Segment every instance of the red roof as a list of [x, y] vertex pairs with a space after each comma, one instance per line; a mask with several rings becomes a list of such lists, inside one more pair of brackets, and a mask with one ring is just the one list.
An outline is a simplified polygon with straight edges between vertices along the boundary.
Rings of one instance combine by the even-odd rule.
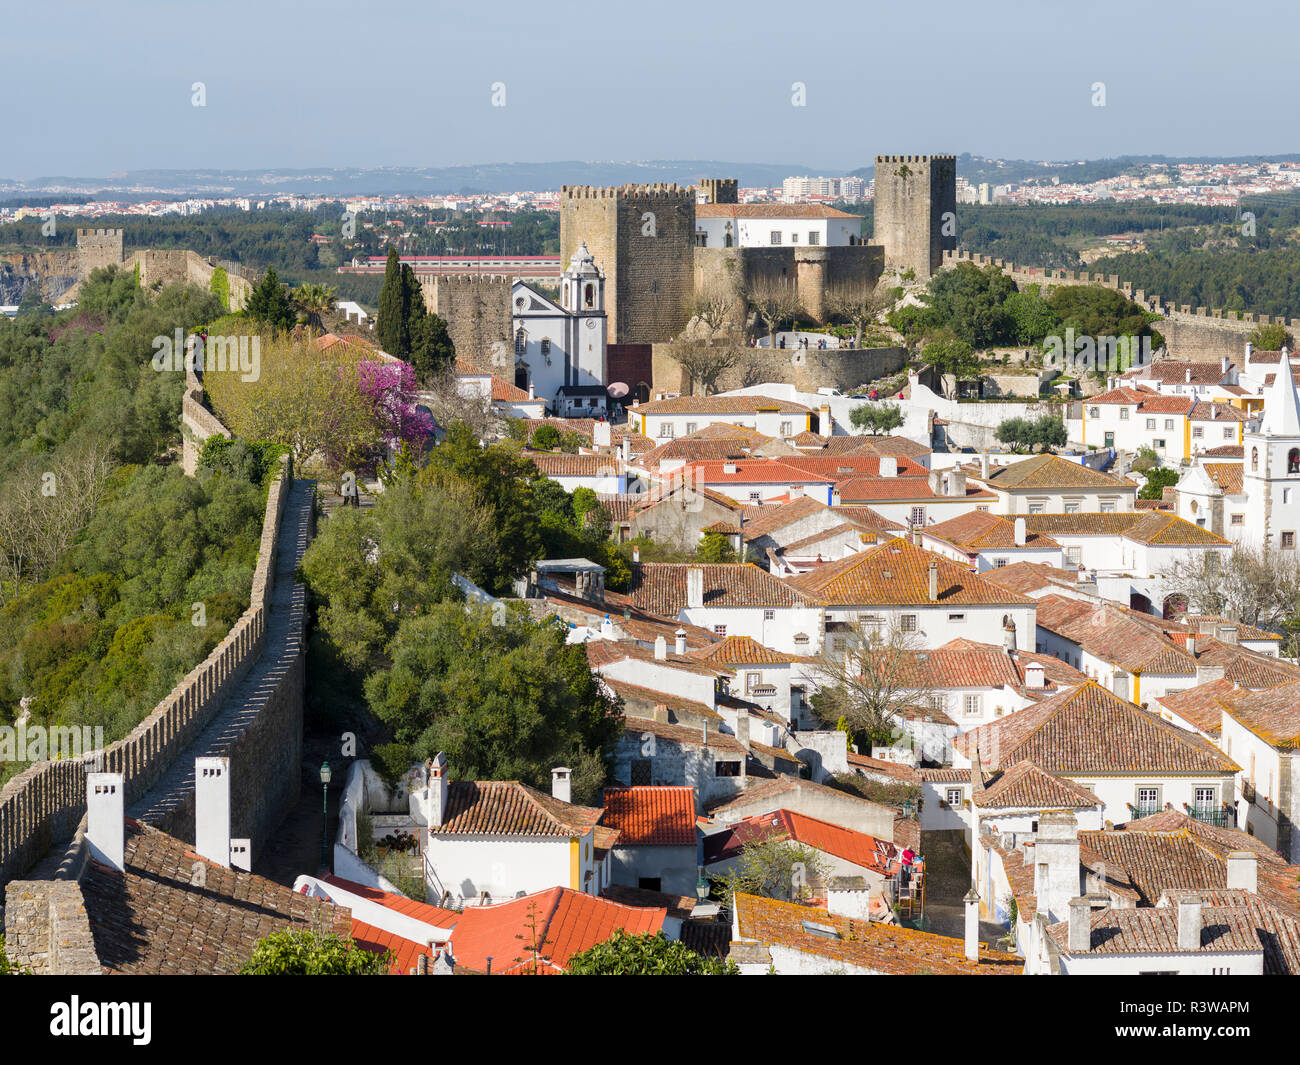
[[[461, 914], [453, 936], [452, 947], [457, 966], [486, 973], [490, 956], [493, 973], [542, 974], [566, 967], [570, 957], [610, 938], [620, 928], [633, 935], [660, 932], [667, 914], [666, 908], [633, 908], [559, 886], [499, 905], [469, 907]], [[533, 966], [534, 954], [540, 962]]]
[[397, 912], [442, 929], [452, 927], [461, 916], [459, 912], [441, 908], [332, 875], [319, 878], [324, 883], [329, 884]]
[[620, 830], [619, 846], [652, 845], [696, 845], [696, 826], [694, 788], [689, 786], [633, 786], [604, 788], [605, 815], [602, 824]]
[[781, 809], [770, 813], [750, 817], [735, 823], [726, 831], [707, 837], [705, 844], [705, 862], [711, 864], [733, 858], [748, 843], [773, 839], [790, 839], [811, 848], [885, 875], [891, 875], [897, 868], [899, 849], [892, 843], [790, 810]]
[[351, 924], [351, 936], [358, 946], [373, 953], [380, 954], [390, 950], [394, 956], [390, 959], [389, 973], [395, 975], [406, 975], [417, 969], [419, 956], [430, 953], [429, 947], [353, 918]]

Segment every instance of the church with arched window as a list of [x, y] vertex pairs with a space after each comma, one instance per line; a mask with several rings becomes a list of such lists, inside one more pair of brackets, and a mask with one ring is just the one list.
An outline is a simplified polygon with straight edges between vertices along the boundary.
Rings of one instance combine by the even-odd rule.
[[607, 325], [605, 307], [605, 277], [582, 242], [561, 277], [558, 303], [519, 280], [512, 287], [512, 329], [514, 340], [514, 384], [547, 401], [553, 413], [563, 416], [602, 417], [608, 409], [607, 380]]
[[1245, 432], [1242, 486], [1247, 499], [1241, 542], [1252, 546], [1289, 551], [1297, 550], [1297, 535], [1300, 531], [1300, 401], [1288, 354], [1284, 349], [1273, 380], [1264, 390], [1264, 410], [1256, 430]]

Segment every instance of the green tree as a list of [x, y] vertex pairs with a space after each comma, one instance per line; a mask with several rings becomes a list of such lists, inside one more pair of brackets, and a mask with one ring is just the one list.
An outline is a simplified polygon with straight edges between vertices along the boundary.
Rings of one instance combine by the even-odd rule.
[[1136, 472], [1144, 473], [1160, 466], [1161, 460], [1153, 448], [1149, 446], [1143, 446], [1138, 448], [1134, 459], [1131, 464], [1131, 469]]
[[890, 432], [903, 424], [903, 416], [898, 404], [868, 402], [855, 407], [850, 413], [850, 422], [856, 428], [867, 432], [874, 436]]
[[209, 288], [213, 295], [219, 299], [223, 308], [229, 312], [230, 306], [229, 278], [226, 269], [219, 266], [214, 269]]
[[1068, 439], [1067, 427], [1062, 419], [1051, 415], [1043, 415], [1032, 423], [1031, 442], [1045, 452], [1057, 447], [1064, 447]]
[[953, 269], [940, 272], [931, 281], [929, 287], [930, 304], [957, 338], [976, 350], [1007, 342], [1011, 334], [1011, 319], [1004, 307], [1004, 301], [1016, 291], [1015, 282], [992, 263], [982, 268], [963, 261]]
[[783, 837], [774, 831], [768, 838], [752, 839], [743, 846], [737, 860], [726, 873], [714, 881], [733, 907], [735, 893], [746, 894], [798, 903], [813, 897], [815, 887], [828, 873], [827, 863], [818, 852]]
[[566, 644], [567, 627], [553, 619], [536, 623], [522, 610], [491, 611], [482, 606], [449, 601], [434, 606], [426, 614], [403, 621], [390, 649], [392, 666], [371, 676], [365, 686], [371, 710], [420, 760], [444, 751], [456, 779], [514, 779], [548, 789], [553, 766], [573, 767], [574, 795], [577, 802], [595, 799], [606, 777], [602, 754], [622, 732], [621, 708], [603, 692], [590, 668], [583, 644]]
[[323, 329], [323, 316], [333, 310], [337, 291], [333, 287], [322, 284], [309, 283], [300, 285], [288, 294], [292, 304], [303, 316], [305, 323], [311, 328], [319, 331]]
[[1030, 285], [1025, 290], [1008, 295], [1003, 306], [1010, 321], [1009, 336], [1016, 343], [1027, 345], [1039, 345], [1046, 336], [1060, 332], [1060, 322], [1051, 306], [1039, 293], [1037, 286]]
[[532, 437], [531, 446], [538, 450], [550, 450], [557, 447], [560, 441], [560, 432], [552, 425], [543, 423], [535, 430]]
[[1149, 470], [1146, 474], [1146, 481], [1138, 493], [1138, 498], [1146, 500], [1157, 500], [1163, 498], [1163, 488], [1177, 484], [1179, 477], [1178, 471], [1170, 468], [1161, 467]]
[[702, 538], [696, 554], [696, 561], [708, 564], [718, 564], [737, 563], [739, 559], [729, 537], [721, 533], [715, 532], [706, 532]]
[[[427, 384], [435, 380], [443, 370], [454, 364], [455, 350], [446, 322], [436, 314], [429, 312], [418, 316], [412, 328], [412, 346], [410, 360], [420, 382]], [[423, 310], [423, 293], [416, 296], [419, 302], [415, 305]]]
[[258, 941], [248, 961], [240, 970], [240, 975], [387, 975], [390, 963], [390, 953], [378, 954], [361, 948], [355, 942], [336, 935], [296, 929], [269, 934]]
[[261, 322], [275, 330], [286, 330], [292, 327], [296, 320], [295, 312], [275, 270], [271, 267], [250, 293], [244, 308], [245, 314], [251, 319]]
[[571, 955], [565, 972], [569, 975], [739, 975], [739, 967], [727, 960], [700, 955], [679, 942], [669, 941], [661, 932], [632, 935], [619, 928], [610, 938], [584, 951]]
[[963, 339], [948, 337], [935, 340], [927, 345], [921, 353], [921, 361], [936, 368], [940, 373], [953, 376], [959, 381], [976, 379], [981, 375], [983, 368], [981, 360], [973, 352], [971, 345]]
[[376, 338], [382, 350], [397, 357], [406, 357], [411, 351], [411, 341], [409, 327], [407, 290], [399, 255], [395, 247], [390, 244], [382, 289], [379, 298], [376, 325]]
[[1282, 323], [1258, 324], [1251, 332], [1248, 339], [1255, 349], [1263, 351], [1278, 351], [1284, 346], [1294, 348], [1294, 341]]

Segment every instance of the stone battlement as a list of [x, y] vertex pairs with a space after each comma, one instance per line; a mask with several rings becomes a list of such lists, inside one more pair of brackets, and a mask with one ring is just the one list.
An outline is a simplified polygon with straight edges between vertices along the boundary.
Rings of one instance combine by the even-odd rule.
[[876, 164], [885, 163], [908, 163], [955, 162], [956, 155], [876, 155], [875, 160]]
[[692, 190], [673, 183], [654, 183], [652, 184], [627, 184], [619, 186], [608, 186], [564, 185], [561, 189], [561, 197], [570, 200], [601, 199], [647, 199], [684, 200], [694, 203], [694, 194]]
[[96, 229], [85, 229], [79, 228], [75, 231], [78, 242], [99, 238], [115, 239], [122, 238], [124, 234], [124, 229], [112, 229], [108, 228]]

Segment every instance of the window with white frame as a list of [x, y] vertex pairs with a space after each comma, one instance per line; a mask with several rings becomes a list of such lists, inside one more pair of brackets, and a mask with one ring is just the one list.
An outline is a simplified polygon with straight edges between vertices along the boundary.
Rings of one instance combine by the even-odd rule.
[[963, 789], [959, 788], [950, 788], [946, 789], [946, 802], [949, 807], [961, 807], [963, 800]]
[[1223, 428], [1223, 439], [1228, 440], [1233, 439], [1235, 431], [1230, 425]]
[[1088, 415], [1090, 419], [1098, 419], [1100, 416], [1099, 408], [1094, 406], [1089, 408]]
[[963, 715], [966, 717], [976, 717], [982, 715], [982, 695], [978, 694], [967, 694], [963, 696]]
[[659, 427], [658, 437], [663, 438], [672, 438], [674, 435], [674, 430], [672, 422], [662, 422]]
[[1201, 426], [1197, 426], [1192, 428], [1192, 437], [1195, 439], [1201, 439], [1204, 435], [1204, 428]]
[[727, 626], [724, 624], [719, 625], [714, 625], [713, 630], [714, 634], [720, 637], [726, 637]]
[[1175, 422], [1173, 418], [1169, 418], [1164, 420], [1164, 424], [1163, 428], [1168, 431], [1174, 430], [1175, 426]]
[[1146, 418], [1146, 430], [1156, 430], [1156, 418]]
[[1129, 420], [1130, 414], [1129, 408], [1125, 407], [1121, 407], [1119, 410], [1119, 416], [1120, 420]]
[[780, 422], [780, 435], [783, 437], [788, 437], [792, 435], [792, 422], [788, 421]]
[[1081, 547], [1076, 545], [1066, 547], [1066, 556], [1067, 560], [1070, 564], [1077, 565], [1081, 563]]
[[685, 422], [685, 433], [688, 435], [695, 433], [697, 430], [697, 423], [693, 422]]
[[1110, 499], [1102, 499], [1100, 502], [1100, 513], [1116, 513], [1116, 500], [1112, 498]]
[[782, 244], [782, 235], [781, 231], [770, 231], [770, 244], [776, 246]]
[[900, 629], [904, 632], [915, 632], [917, 629], [917, 614], [903, 614], [900, 618]]
[[764, 610], [763, 617], [764, 621], [775, 621], [776, 613], [775, 609], [769, 608]]
[[922, 506], [915, 506], [911, 508], [910, 517], [911, 524], [915, 526], [921, 526], [925, 524], [925, 508]]

